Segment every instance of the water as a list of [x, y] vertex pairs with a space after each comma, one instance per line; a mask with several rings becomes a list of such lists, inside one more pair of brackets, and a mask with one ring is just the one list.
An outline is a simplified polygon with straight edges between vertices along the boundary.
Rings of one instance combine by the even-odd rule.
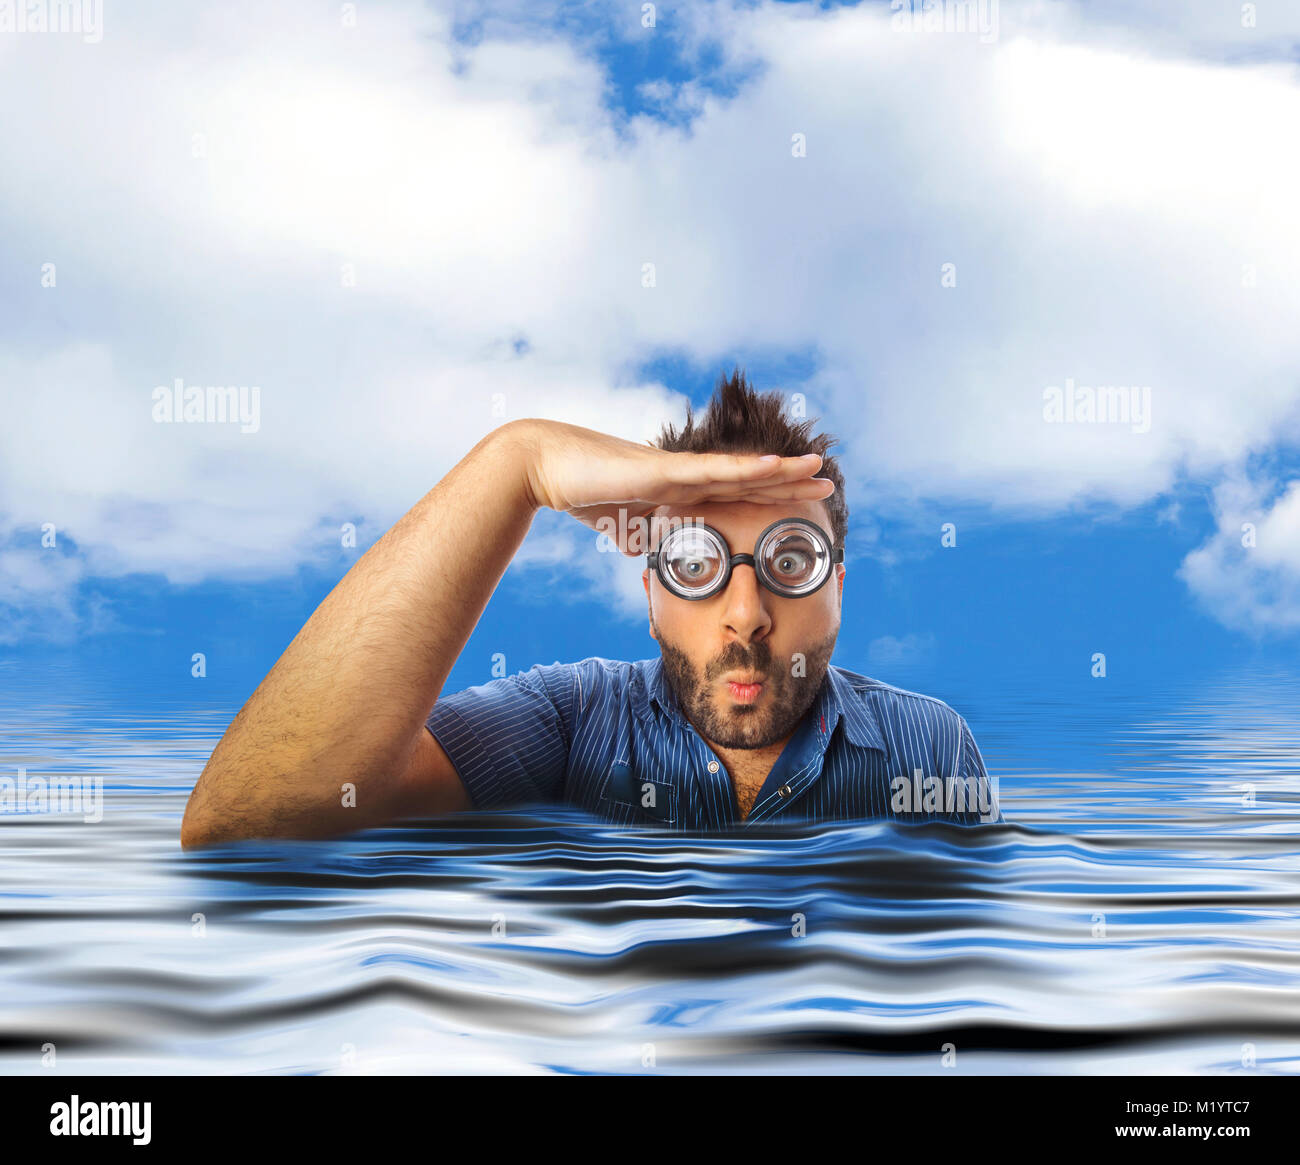
[[[1142, 698], [1121, 692], [1103, 707], [1076, 693], [985, 691], [961, 699], [999, 783], [1007, 827], [840, 825], [717, 836], [608, 828], [568, 811], [413, 822], [332, 842], [250, 843], [188, 854], [178, 848], [178, 828], [188, 791], [234, 709], [135, 702], [62, 701], [38, 694], [0, 720], [0, 774], [103, 780], [103, 820], [54, 813], [0, 816], [0, 1071], [10, 1073], [726, 1072], [1180, 1074], [1300, 1074], [1299, 682], [1275, 673]], [[54, 1067], [42, 1067], [42, 1048], [53, 1044]]]

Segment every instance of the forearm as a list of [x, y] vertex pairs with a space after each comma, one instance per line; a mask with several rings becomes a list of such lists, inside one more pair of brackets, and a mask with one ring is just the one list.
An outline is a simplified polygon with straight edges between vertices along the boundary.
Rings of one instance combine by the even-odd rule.
[[[528, 422], [515, 422], [490, 433], [360, 559], [319, 606], [232, 723], [209, 760], [191, 796], [182, 827], [183, 845], [250, 836], [319, 836], [387, 821], [402, 807], [404, 775], [421, 740], [425, 720], [500, 579], [526, 535], [537, 508], [528, 489]], [[355, 807], [345, 807], [344, 784], [355, 786]]]

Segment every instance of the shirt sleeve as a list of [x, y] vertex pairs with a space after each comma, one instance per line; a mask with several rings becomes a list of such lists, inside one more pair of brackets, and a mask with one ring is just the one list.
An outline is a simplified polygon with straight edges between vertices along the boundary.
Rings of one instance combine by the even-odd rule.
[[988, 775], [979, 749], [964, 716], [961, 720], [961, 747], [959, 763], [959, 776], [963, 779], [966, 788], [974, 794], [974, 819], [984, 823], [1005, 823], [991, 780]]
[[561, 800], [574, 723], [581, 696], [577, 664], [534, 665], [530, 670], [440, 696], [425, 725], [450, 758], [476, 810]]

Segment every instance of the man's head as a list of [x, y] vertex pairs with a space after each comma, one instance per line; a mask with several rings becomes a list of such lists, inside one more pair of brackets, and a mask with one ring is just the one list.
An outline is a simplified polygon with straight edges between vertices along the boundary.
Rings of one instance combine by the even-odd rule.
[[[813, 594], [799, 598], [785, 598], [761, 586], [753, 566], [737, 563], [724, 589], [704, 600], [683, 599], [664, 586], [652, 569], [644, 572], [652, 636], [659, 642], [666, 674], [689, 720], [708, 742], [726, 749], [762, 749], [786, 740], [812, 704], [826, 672], [839, 630], [844, 565], [834, 564], [830, 578]], [[848, 520], [842, 476], [834, 458], [825, 453], [835, 439], [811, 432], [814, 421], [790, 421], [780, 392], [755, 394], [740, 371], [720, 380], [702, 422], [696, 426], [690, 406], [682, 431], [666, 425], [654, 445], [671, 452], [776, 454], [785, 457], [817, 452], [824, 459], [817, 476], [831, 479], [836, 491], [824, 500], [776, 503], [722, 502], [656, 508], [652, 516], [651, 538], [655, 548], [671, 517], [705, 523], [721, 533], [732, 554], [753, 554], [759, 533], [779, 518], [800, 517], [814, 521], [828, 536], [833, 547], [844, 547]], [[727, 679], [758, 676], [763, 681], [755, 699], [728, 686]]]

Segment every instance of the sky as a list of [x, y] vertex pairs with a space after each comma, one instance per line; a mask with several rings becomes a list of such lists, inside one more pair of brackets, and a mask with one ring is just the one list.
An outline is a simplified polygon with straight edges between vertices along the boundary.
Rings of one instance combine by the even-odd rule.
[[[241, 703], [324, 595], [362, 552], [493, 427], [520, 416], [549, 417], [643, 442], [706, 402], [719, 375], [737, 366], [835, 435], [850, 508], [844, 619], [834, 663], [992, 715], [997, 703], [1051, 691], [1082, 725], [1101, 699], [1094, 655], [1106, 655], [1106, 691], [1155, 690], [1293, 666], [1300, 639], [1300, 76], [1300, 8], [1287, 2], [985, 2], [968, 28], [960, 6], [771, 3], [284, 3], [204, 5], [84, 5], [85, 26], [60, 32], [6, 31], [0, 7], [0, 400], [0, 688], [14, 699], [72, 693], [140, 708], [166, 700]], [[592, 533], [563, 515], [541, 512], [447, 685], [483, 683], [499, 653], [512, 673], [542, 661], [653, 656], [638, 562], [598, 551]], [[159, 420], [159, 395], [178, 385], [243, 390], [245, 421]]]

